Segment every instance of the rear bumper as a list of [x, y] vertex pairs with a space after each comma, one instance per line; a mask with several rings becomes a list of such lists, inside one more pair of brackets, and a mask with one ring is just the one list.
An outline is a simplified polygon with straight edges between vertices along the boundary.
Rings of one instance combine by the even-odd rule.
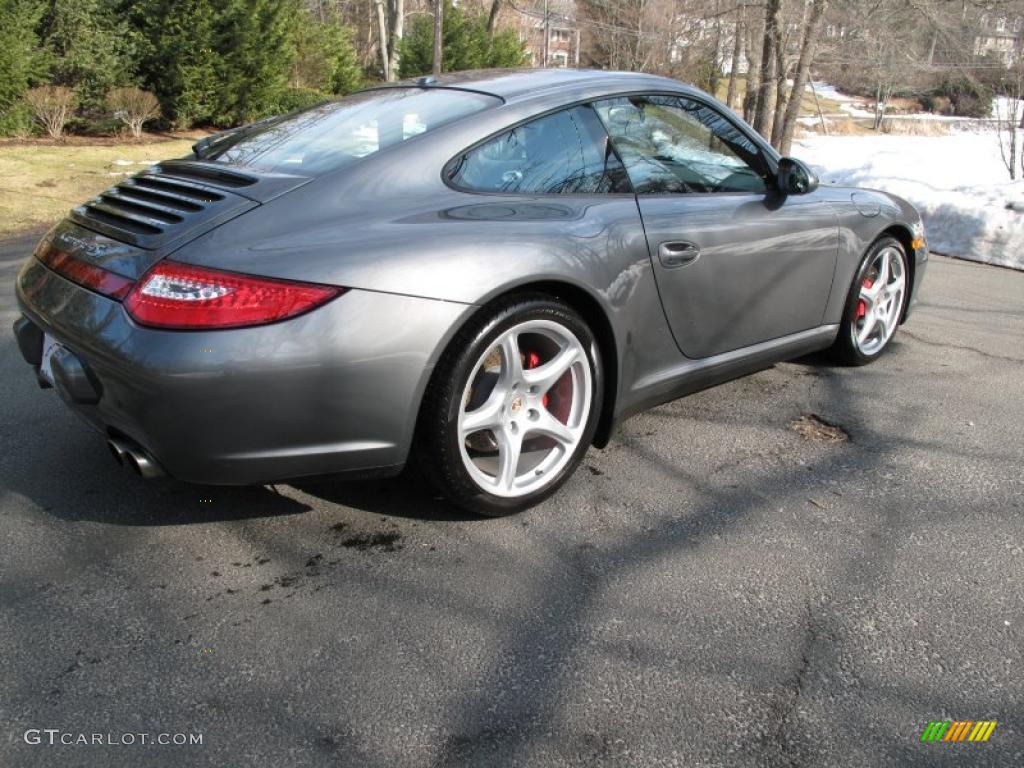
[[454, 303], [353, 290], [309, 314], [280, 323], [252, 328], [202, 332], [160, 331], [134, 324], [120, 304], [70, 282], [30, 258], [17, 279], [17, 299], [27, 321], [16, 331], [24, 357], [38, 370], [39, 358], [35, 347], [44, 331], [68, 349], [67, 368], [82, 367], [77, 389], [57, 383], [58, 394], [79, 414], [109, 436], [124, 436], [144, 447], [170, 475], [190, 482], [231, 485], [278, 481], [305, 476], [344, 473], [383, 475], [398, 471], [406, 460], [422, 392], [436, 355], [470, 306]]

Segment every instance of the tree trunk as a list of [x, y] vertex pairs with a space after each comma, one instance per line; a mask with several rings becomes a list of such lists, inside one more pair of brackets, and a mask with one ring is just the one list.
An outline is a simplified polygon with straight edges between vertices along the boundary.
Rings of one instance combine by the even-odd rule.
[[779, 37], [778, 31], [781, 23], [781, 0], [767, 0], [761, 59], [761, 69], [754, 121], [754, 127], [763, 137], [769, 132], [774, 106], [774, 88], [776, 76], [776, 52], [775, 47]]
[[780, 145], [787, 102], [788, 66], [787, 62], [785, 41], [780, 38], [776, 42], [776, 76], [775, 89], [776, 95], [774, 108], [772, 114], [772, 124], [771, 143], [777, 150]]
[[713, 96], [717, 98], [721, 72], [719, 67], [722, 37], [721, 16], [717, 12], [720, 5], [719, 0], [716, 0], [715, 34], [714, 43], [714, 50], [712, 58], [712, 67], [709, 78], [709, 93]]
[[884, 119], [884, 115], [888, 99], [891, 93], [892, 86], [878, 82], [876, 93], [875, 114], [873, 128], [876, 132], [880, 130]]
[[786, 109], [779, 149], [781, 154], [788, 155], [790, 152], [797, 119], [799, 115], [803, 92], [809, 79], [810, 69], [818, 42], [827, 0], [814, 0], [804, 31], [800, 54], [794, 77], [794, 82], [789, 103]]
[[495, 31], [497, 19], [500, 12], [503, 0], [492, 0], [490, 11], [487, 24], [487, 30], [489, 37], [493, 37]]
[[391, 18], [389, 41], [389, 81], [394, 81], [398, 79], [398, 75], [400, 55], [400, 47], [404, 32], [404, 0], [391, 0], [390, 4]]
[[549, 16], [548, 1], [545, 0], [544, 4], [543, 29], [543, 34], [544, 36], [542, 50], [542, 60], [541, 67], [545, 69], [548, 65], [549, 53], [549, 36], [550, 32], [549, 25]]
[[389, 46], [387, 26], [383, 2], [383, 0], [375, 0], [376, 11], [378, 27], [378, 42], [380, 51], [383, 77], [386, 81], [391, 80], [389, 68]]
[[743, 118], [748, 123], [753, 124], [756, 111], [758, 95], [760, 90], [760, 69], [754, 63], [760, 61], [761, 55], [759, 47], [763, 41], [763, 25], [745, 26], [746, 35], [744, 39], [745, 53], [747, 61], [747, 67], [746, 86], [743, 101]]
[[735, 101], [738, 69], [740, 60], [742, 54], [743, 32], [743, 27], [741, 22], [737, 21], [734, 26], [734, 37], [730, 71], [728, 82], [726, 98], [726, 103], [729, 108], [733, 110]]
[[443, 6], [444, 0], [434, 0], [434, 30], [433, 53], [433, 66], [432, 73], [435, 78], [440, 76], [442, 69], [442, 63], [443, 51], [442, 47], [443, 33]]

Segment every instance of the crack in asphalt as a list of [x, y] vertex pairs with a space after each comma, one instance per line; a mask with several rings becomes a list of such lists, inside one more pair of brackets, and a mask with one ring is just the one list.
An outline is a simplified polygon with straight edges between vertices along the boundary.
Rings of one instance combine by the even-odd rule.
[[904, 336], [927, 345], [943, 348], [954, 349], [971, 352], [990, 359], [1024, 364], [1024, 359], [987, 352], [968, 345], [961, 345], [927, 339], [904, 328], [900, 328], [900, 334]]
[[791, 719], [804, 695], [807, 678], [811, 664], [811, 650], [817, 641], [818, 635], [813, 610], [809, 600], [805, 603], [804, 620], [804, 641], [801, 647], [799, 661], [790, 679], [788, 687], [790, 694], [787, 701], [783, 704], [777, 718], [778, 725], [773, 739], [777, 744], [782, 761], [781, 765], [798, 768], [801, 764], [794, 750], [794, 746], [789, 734], [791, 730]]

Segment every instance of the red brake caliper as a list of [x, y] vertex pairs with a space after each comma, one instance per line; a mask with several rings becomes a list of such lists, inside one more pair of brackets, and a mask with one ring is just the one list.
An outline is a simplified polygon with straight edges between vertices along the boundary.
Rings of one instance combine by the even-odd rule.
[[[866, 303], [863, 299], [859, 299], [856, 314], [856, 320], [865, 317], [866, 313]], [[863, 282], [863, 287], [869, 289], [873, 286], [873, 280], [865, 278]]]
[[[526, 354], [526, 369], [534, 369], [540, 365], [540, 356], [535, 352], [531, 351]], [[541, 402], [546, 409], [548, 405], [548, 394], [544, 394]]]

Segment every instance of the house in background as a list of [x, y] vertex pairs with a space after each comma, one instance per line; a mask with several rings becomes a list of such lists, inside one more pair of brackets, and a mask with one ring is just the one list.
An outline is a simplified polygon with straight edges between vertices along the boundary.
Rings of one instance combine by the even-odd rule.
[[991, 56], [998, 59], [1008, 68], [1012, 66], [1020, 55], [1024, 30], [1024, 17], [1019, 16], [1011, 18], [1006, 15], [992, 14], [983, 14], [979, 20], [979, 27], [974, 40], [974, 54], [979, 57]]
[[[529, 65], [535, 67], [578, 67], [580, 58], [580, 29], [571, 20], [551, 15], [546, 24], [543, 19], [531, 20], [525, 31], [524, 40], [529, 58]], [[547, 37], [547, 61], [544, 60], [545, 36]]]
[[576, 20], [576, 0], [534, 0], [532, 6], [514, 7], [519, 19], [519, 34], [527, 53], [529, 67], [578, 67], [580, 62], [581, 34], [580, 26]]

